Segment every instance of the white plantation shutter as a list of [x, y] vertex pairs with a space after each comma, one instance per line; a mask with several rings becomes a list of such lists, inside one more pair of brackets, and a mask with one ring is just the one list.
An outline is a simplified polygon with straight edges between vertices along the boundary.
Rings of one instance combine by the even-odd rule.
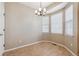
[[42, 19], [42, 32], [49, 32], [49, 17], [47, 16], [43, 16]]
[[63, 30], [62, 27], [63, 29], [62, 25], [63, 27], [62, 20], [62, 13], [58, 13], [51, 16], [51, 32], [54, 33], [58, 33], [62, 34]]
[[67, 10], [66, 8], [65, 15], [65, 34], [68, 35], [73, 35], [73, 5], [71, 5]]

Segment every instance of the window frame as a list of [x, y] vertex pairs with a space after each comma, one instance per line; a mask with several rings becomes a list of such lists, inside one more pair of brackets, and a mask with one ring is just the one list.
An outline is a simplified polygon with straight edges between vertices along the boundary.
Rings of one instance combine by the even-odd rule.
[[[49, 33], [49, 16], [45, 15], [47, 16], [41, 16], [44, 17], [48, 17], [48, 32], [43, 32], [43, 21], [42, 21], [41, 20], [42, 24], [42, 30], [40, 30], [44, 33]], [[42, 19], [43, 20], [43, 17]]]
[[[50, 15], [50, 21], [49, 19], [50, 25], [50, 33], [53, 34], [63, 34], [63, 11], [61, 11], [63, 10], [59, 11], [55, 13]], [[62, 13], [60, 14], [62, 14], [61, 18], [62, 16], [62, 33], [52, 33], [51, 26], [52, 26], [51, 23], [51, 17], [54, 15]]]
[[73, 21], [73, 25], [72, 23], [73, 29], [73, 34], [72, 35], [68, 34], [65, 33], [67, 32], [64, 32], [64, 35], [67, 36], [74, 37], [74, 6], [75, 5], [71, 4], [67, 7], [66, 7], [64, 11], [65, 13], [64, 16], [65, 14], [65, 16], [66, 18], [66, 10], [72, 6], [73, 8], [73, 20], [70, 20], [66, 21], [66, 19], [65, 17], [65, 22], [64, 21], [65, 25], [65, 30], [64, 31], [66, 31], [66, 23], [70, 23], [68, 22]]
[[[59, 33], [52, 33], [51, 30], [51, 15], [53, 15], [61, 12], [62, 14], [62, 20], [63, 18], [62, 25], [62, 35], [65, 36], [74, 37], [74, 32], [75, 34], [74, 27], [74, 5], [72, 3], [70, 4], [66, 6], [64, 6], [66, 7], [62, 9], [52, 13], [45, 15], [49, 17], [49, 32], [47, 33], [52, 34], [61, 34]], [[65, 30], [65, 24], [66, 26], [65, 22], [65, 18], [66, 20], [65, 15], [65, 9], [66, 11], [68, 7], [69, 8], [72, 4], [73, 6], [73, 35], [66, 35], [65, 32], [66, 28]], [[44, 31], [44, 33], [45, 33], [45, 32]]]

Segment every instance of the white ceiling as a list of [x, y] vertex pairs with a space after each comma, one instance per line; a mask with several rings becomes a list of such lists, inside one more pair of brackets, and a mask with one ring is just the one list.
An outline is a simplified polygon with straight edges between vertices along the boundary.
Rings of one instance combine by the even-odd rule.
[[[47, 14], [52, 13], [56, 11], [65, 7], [68, 3], [66, 2], [62, 2], [64, 3], [61, 3], [52, 8], [48, 10], [47, 9]], [[23, 4], [34, 9], [38, 9], [40, 6], [40, 2], [21, 2], [21, 4]], [[52, 5], [56, 2], [42, 2], [42, 6], [43, 8], [46, 7], [48, 7], [51, 3]]]
[[[23, 4], [32, 8], [37, 9], [40, 7], [40, 2], [22, 2], [20, 3]], [[46, 7], [54, 2], [41, 2], [42, 3], [42, 7]]]
[[62, 3], [58, 5], [55, 7], [54, 7], [47, 11], [47, 14], [52, 13], [65, 7], [68, 3], [69, 2], [65, 2], [63, 3]]

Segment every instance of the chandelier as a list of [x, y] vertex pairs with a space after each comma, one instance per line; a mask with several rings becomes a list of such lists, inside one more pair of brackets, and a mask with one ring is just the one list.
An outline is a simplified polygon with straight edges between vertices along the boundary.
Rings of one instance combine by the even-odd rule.
[[35, 15], [41, 16], [45, 16], [46, 12], [46, 8], [42, 8], [42, 3], [40, 1], [40, 9], [39, 7], [36, 11], [35, 9]]

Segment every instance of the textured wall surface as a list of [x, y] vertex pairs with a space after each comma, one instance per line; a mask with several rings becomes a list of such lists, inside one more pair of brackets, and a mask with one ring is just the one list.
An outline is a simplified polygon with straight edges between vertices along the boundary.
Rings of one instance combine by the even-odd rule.
[[5, 20], [6, 18], [6, 23], [5, 21], [6, 25], [5, 38], [5, 49], [15, 48], [16, 47], [24, 45], [30, 43], [34, 42], [39, 40], [41, 35], [41, 22], [40, 18], [42, 17], [35, 16], [34, 11], [35, 10], [24, 5], [17, 3], [5, 3], [5, 8], [6, 16]]

